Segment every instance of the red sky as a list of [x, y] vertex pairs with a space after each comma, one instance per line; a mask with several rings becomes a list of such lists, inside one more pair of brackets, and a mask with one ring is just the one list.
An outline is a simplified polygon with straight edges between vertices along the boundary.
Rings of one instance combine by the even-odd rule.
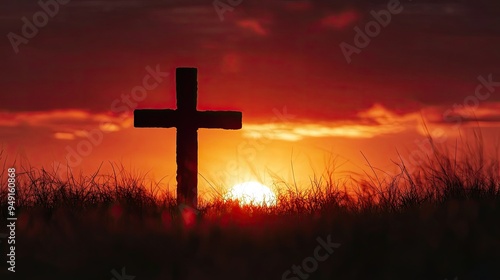
[[[321, 175], [326, 158], [337, 157], [343, 171], [359, 172], [364, 165], [362, 151], [372, 163], [391, 170], [398, 151], [404, 154], [422, 150], [416, 143], [425, 139], [421, 125], [423, 119], [434, 133], [439, 128], [450, 145], [460, 132], [467, 136], [472, 127], [482, 126], [486, 143], [498, 142], [498, 128], [500, 124], [500, 62], [500, 4], [493, 0], [465, 1], [400, 1], [402, 12], [392, 15], [390, 23], [347, 61], [340, 47], [342, 42], [353, 45], [357, 27], [364, 29], [374, 18], [370, 12], [384, 10], [391, 1], [292, 1], [243, 1], [220, 17], [211, 1], [92, 1], [70, 0], [39, 30], [37, 35], [16, 47], [11, 44], [12, 33], [22, 36], [23, 16], [32, 21], [33, 15], [43, 9], [36, 3], [13, 1], [0, 3], [0, 33], [5, 35], [1, 43], [0, 141], [10, 158], [24, 157], [34, 166], [48, 166], [68, 159], [76, 170], [93, 171], [102, 162], [120, 162], [136, 170], [149, 171], [156, 178], [164, 177], [165, 183], [175, 186], [175, 130], [133, 129], [131, 111], [135, 108], [175, 108], [175, 68], [183, 66], [197, 67], [199, 75], [198, 110], [230, 109], [243, 111], [243, 129], [239, 131], [199, 130], [200, 173], [205, 177], [229, 185], [254, 177], [269, 181], [272, 173], [291, 180], [291, 162], [297, 175], [305, 183], [314, 172]], [[130, 96], [134, 87], [142, 85], [148, 66], [169, 74], [141, 100], [126, 104], [121, 96]], [[67, 154], [88, 138], [92, 130], [102, 131], [103, 138], [78, 163]], [[491, 84], [477, 92], [480, 75]], [[338, 171], [339, 178], [350, 174]], [[105, 119], [108, 125], [99, 125]]]

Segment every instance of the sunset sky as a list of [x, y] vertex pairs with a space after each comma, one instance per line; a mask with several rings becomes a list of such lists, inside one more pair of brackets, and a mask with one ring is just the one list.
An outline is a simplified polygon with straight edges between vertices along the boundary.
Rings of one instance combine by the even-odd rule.
[[[191, 1], [78, 0], [42, 1], [56, 3], [57, 9], [30, 39], [23, 32], [24, 18], [33, 23], [33, 15], [45, 10], [35, 1], [3, 1], [0, 5], [0, 33], [4, 35], [1, 44], [0, 144], [11, 160], [28, 160], [33, 167], [50, 169], [57, 164], [69, 164], [74, 171], [93, 172], [104, 161], [103, 171], [109, 170], [109, 162], [121, 163], [132, 171], [146, 172], [170, 187], [175, 187], [175, 129], [133, 129], [133, 108], [175, 108], [175, 68], [180, 67], [198, 67], [198, 110], [237, 110], [243, 112], [243, 129], [236, 131], [199, 129], [199, 167], [201, 192], [208, 189], [204, 178], [227, 186], [253, 179], [269, 184], [274, 174], [289, 182], [295, 177], [304, 187], [311, 176], [322, 174], [326, 165], [336, 158], [338, 179], [367, 169], [363, 153], [374, 166], [392, 171], [399, 152], [412, 165], [427, 149], [422, 121], [442, 144], [455, 145], [455, 138], [461, 134], [466, 137], [474, 127], [481, 127], [486, 144], [498, 143], [500, 119], [500, 4], [497, 0], [417, 1], [300, 1]], [[374, 13], [387, 10], [388, 6], [399, 7], [385, 27], [380, 27], [366, 46], [356, 46], [357, 27], [365, 33], [365, 27], [374, 20]], [[343, 42], [358, 50], [347, 58], [340, 47]], [[138, 98], [137, 87], [149, 88]]]

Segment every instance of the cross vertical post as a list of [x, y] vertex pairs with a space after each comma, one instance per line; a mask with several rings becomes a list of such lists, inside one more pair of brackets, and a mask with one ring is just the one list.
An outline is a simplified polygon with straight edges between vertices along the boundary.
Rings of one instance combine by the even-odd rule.
[[197, 188], [192, 186], [197, 186], [198, 162], [198, 149], [197, 132], [198, 128], [194, 116], [197, 110], [197, 68], [181, 68], [176, 70], [176, 86], [177, 108], [179, 123], [177, 127], [176, 141], [177, 143], [176, 155], [177, 171], [177, 198], [179, 204], [193, 205], [196, 206], [197, 202]]

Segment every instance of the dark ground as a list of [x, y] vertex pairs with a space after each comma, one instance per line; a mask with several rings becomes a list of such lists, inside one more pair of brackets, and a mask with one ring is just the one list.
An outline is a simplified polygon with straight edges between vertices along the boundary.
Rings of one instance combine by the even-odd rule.
[[[436, 279], [500, 279], [500, 201], [480, 201], [471, 200], [451, 200], [439, 205], [422, 205], [407, 209], [401, 213], [392, 213], [377, 209], [352, 214], [344, 209], [329, 209], [303, 216], [280, 214], [249, 214], [237, 206], [216, 218], [200, 213], [189, 226], [181, 216], [156, 213], [122, 213], [115, 207], [72, 214], [64, 209], [53, 210], [33, 209], [20, 212], [16, 240], [16, 274], [6, 273], [5, 261], [1, 264], [2, 279], [113, 279], [112, 269], [120, 272], [123, 267], [127, 275], [133, 275], [140, 279]], [[317, 262], [317, 270], [312, 262], [305, 262], [311, 274], [303, 270], [303, 278], [291, 273], [282, 278], [285, 271], [291, 269], [292, 265], [299, 265], [308, 257], [313, 257], [316, 247], [321, 246], [318, 237], [327, 242], [329, 236], [332, 243], [341, 243], [330, 253], [322, 247], [318, 254], [327, 260]], [[1, 242], [2, 253], [7, 252], [6, 242]]]

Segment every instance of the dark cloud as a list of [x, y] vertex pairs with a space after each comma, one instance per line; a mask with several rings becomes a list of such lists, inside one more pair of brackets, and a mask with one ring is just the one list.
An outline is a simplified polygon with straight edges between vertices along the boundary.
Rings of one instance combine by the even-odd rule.
[[[21, 34], [22, 16], [30, 17], [41, 8], [33, 1], [5, 1], [0, 4], [0, 33], [5, 34], [0, 49], [2, 60], [0, 110], [15, 111], [37, 111], [75, 108], [98, 112], [109, 111], [112, 102], [141, 82], [147, 65], [161, 64], [164, 70], [172, 72], [178, 66], [193, 65], [200, 67], [200, 106], [212, 108], [219, 106], [244, 109], [251, 118], [270, 118], [273, 108], [280, 108], [286, 105], [303, 119], [337, 119], [350, 118], [378, 103], [396, 112], [407, 113], [429, 105], [442, 105], [457, 102], [474, 92], [477, 76], [492, 74], [499, 80], [500, 19], [496, 16], [500, 10], [499, 1], [402, 1], [403, 13], [393, 16], [390, 24], [347, 64], [338, 45], [343, 41], [352, 44], [355, 35], [354, 26], [362, 27], [372, 19], [370, 11], [384, 9], [389, 1], [247, 1], [227, 12], [222, 22], [210, 1], [85, 1], [73, 0], [60, 8], [60, 12], [27, 43], [19, 46], [20, 54], [15, 54], [6, 36], [10, 32]], [[141, 106], [174, 106], [175, 102], [169, 97], [174, 88], [173, 77], [150, 93]], [[499, 101], [498, 94], [487, 101]]]

